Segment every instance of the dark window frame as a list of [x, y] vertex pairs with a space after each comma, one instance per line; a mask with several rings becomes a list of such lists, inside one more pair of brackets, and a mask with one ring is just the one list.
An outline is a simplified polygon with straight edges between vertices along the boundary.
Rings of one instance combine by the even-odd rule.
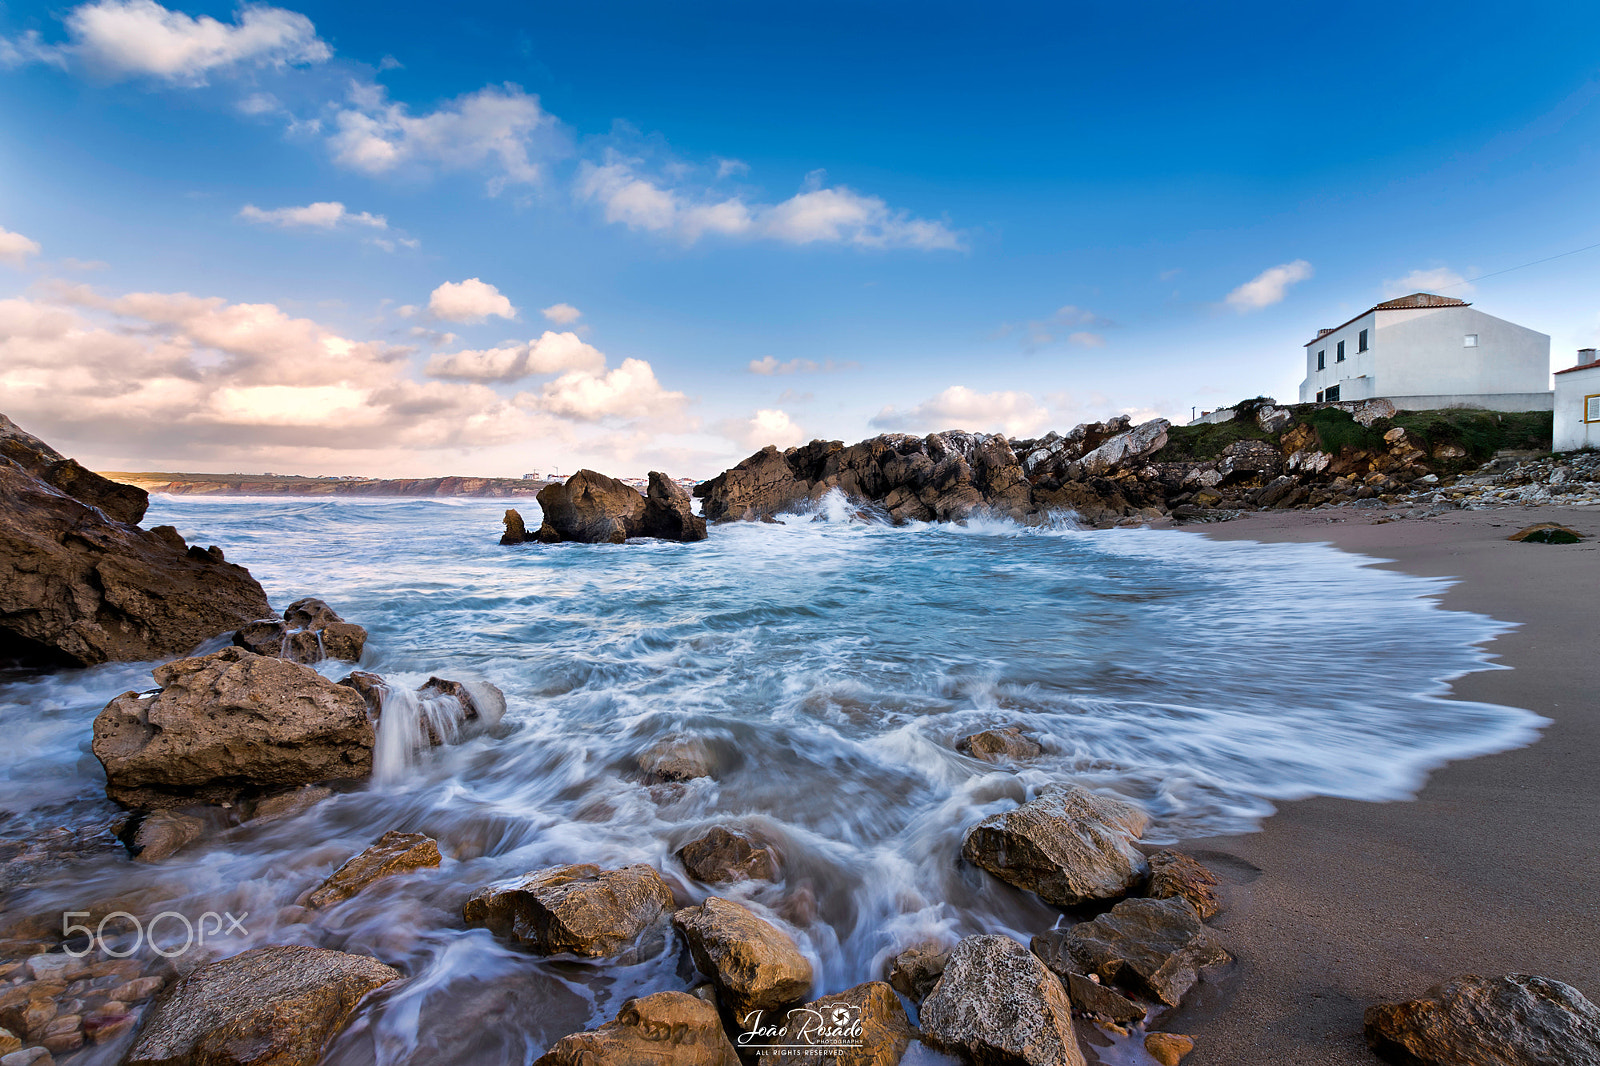
[[1326, 349], [1317, 351], [1317, 363], [1316, 367], [1318, 370], [1322, 370], [1326, 368]]
[[1368, 330], [1364, 329], [1358, 333], [1358, 354], [1369, 350], [1368, 335]]
[[1340, 362], [1345, 361], [1346, 357], [1345, 350], [1345, 341], [1341, 340], [1336, 344], [1336, 362]]

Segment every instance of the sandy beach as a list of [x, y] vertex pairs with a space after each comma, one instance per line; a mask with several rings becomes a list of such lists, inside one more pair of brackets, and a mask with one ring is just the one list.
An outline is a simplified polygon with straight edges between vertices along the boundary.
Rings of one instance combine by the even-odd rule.
[[[1462, 974], [1533, 973], [1569, 982], [1592, 999], [1600, 996], [1600, 954], [1593, 951], [1593, 929], [1600, 906], [1600, 781], [1593, 762], [1600, 747], [1600, 703], [1595, 699], [1600, 510], [1545, 507], [1452, 512], [1426, 519], [1381, 521], [1384, 515], [1347, 510], [1253, 514], [1225, 524], [1189, 527], [1201, 535], [1230, 540], [1326, 542], [1412, 574], [1458, 578], [1441, 602], [1446, 608], [1479, 612], [1520, 626], [1487, 646], [1504, 669], [1475, 672], [1454, 682], [1452, 698], [1527, 707], [1552, 721], [1533, 746], [1439, 767], [1411, 802], [1368, 803], [1322, 798], [1284, 804], [1257, 834], [1188, 840], [1184, 845], [1225, 878], [1227, 910], [1214, 923], [1239, 961], [1211, 992], [1163, 1025], [1198, 1038], [1192, 1065], [1259, 1063], [1371, 1064], [1362, 1036], [1362, 1012], [1369, 1004], [1415, 997], [1438, 982]], [[1521, 544], [1504, 539], [1525, 525], [1555, 520], [1597, 538], [1575, 545]]]

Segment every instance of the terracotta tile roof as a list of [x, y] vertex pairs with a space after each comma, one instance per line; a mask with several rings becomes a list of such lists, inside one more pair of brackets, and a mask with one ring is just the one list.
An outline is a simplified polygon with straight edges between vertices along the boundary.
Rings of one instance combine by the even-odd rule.
[[1334, 332], [1375, 311], [1470, 306], [1471, 303], [1454, 298], [1421, 292], [1380, 303], [1357, 315], [1338, 326], [1330, 329], [1320, 329], [1316, 337], [1304, 345], [1308, 347]]
[[1558, 375], [1583, 370], [1588, 370], [1600, 368], [1600, 360], [1591, 363], [1581, 364], [1554, 372]]

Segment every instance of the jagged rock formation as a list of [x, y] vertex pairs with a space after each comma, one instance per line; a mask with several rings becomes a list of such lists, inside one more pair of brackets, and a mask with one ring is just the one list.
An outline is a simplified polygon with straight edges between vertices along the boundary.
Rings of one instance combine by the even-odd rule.
[[1032, 953], [1060, 976], [1076, 974], [1096, 976], [1105, 985], [1116, 985], [1175, 1007], [1198, 980], [1201, 969], [1231, 960], [1186, 898], [1146, 899], [1126, 899], [1096, 919], [1033, 937]]
[[506, 531], [500, 543], [513, 544], [529, 540], [551, 543], [574, 541], [584, 543], [624, 543], [628, 538], [643, 537], [680, 541], [698, 541], [706, 538], [705, 520], [693, 514], [691, 496], [679, 485], [661, 472], [650, 472], [648, 495], [642, 494], [625, 483], [584, 468], [563, 484], [548, 484], [537, 496], [545, 520], [536, 534], [528, 535], [520, 512], [508, 510], [505, 516]]
[[225, 562], [221, 548], [189, 547], [172, 526], [143, 530], [132, 524], [142, 517], [146, 500], [143, 491], [109, 482], [65, 459], [0, 415], [0, 659], [40, 666], [150, 660], [188, 653], [204, 641], [271, 613], [265, 593], [245, 568]]

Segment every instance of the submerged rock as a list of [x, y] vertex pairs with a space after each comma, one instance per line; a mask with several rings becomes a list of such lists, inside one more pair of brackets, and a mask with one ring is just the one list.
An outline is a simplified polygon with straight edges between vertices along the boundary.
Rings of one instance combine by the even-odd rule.
[[586, 957], [614, 956], [634, 946], [647, 933], [664, 931], [665, 919], [675, 903], [670, 889], [653, 868], [642, 863], [608, 871], [590, 863], [548, 868], [478, 890], [463, 906], [463, 918], [470, 925], [482, 925], [541, 954], [570, 953]]
[[616, 1018], [597, 1029], [564, 1036], [536, 1061], [534, 1066], [740, 1066], [738, 1055], [723, 1029], [717, 1007], [687, 992], [667, 991], [626, 1001]]
[[891, 986], [916, 1004], [922, 1002], [937, 983], [947, 966], [950, 950], [947, 945], [927, 940], [903, 951], [886, 961], [887, 979]]
[[1600, 1066], [1600, 1009], [1569, 984], [1539, 976], [1512, 974], [1491, 979], [1468, 974], [1431, 989], [1425, 997], [1401, 1003], [1375, 1005], [1366, 1009], [1364, 1022], [1367, 1045], [1383, 1059], [1408, 1066]]
[[1032, 951], [1058, 975], [1082, 974], [1096, 976], [1102, 983], [1118, 985], [1175, 1007], [1196, 982], [1203, 967], [1229, 961], [1230, 956], [1222, 949], [1186, 898], [1166, 899], [1127, 899], [1096, 919], [1033, 937]]
[[986, 818], [966, 834], [962, 857], [1014, 886], [1035, 892], [1046, 902], [1064, 907], [1125, 895], [1146, 873], [1146, 859], [1133, 844], [1149, 824], [1146, 814], [1131, 805], [1077, 786], [1049, 786], [1035, 799], [1015, 809]]
[[713, 760], [710, 748], [702, 738], [694, 736], [671, 735], [653, 744], [638, 756], [637, 762], [648, 783], [680, 782], [702, 777], [712, 776]]
[[989, 762], [1001, 760], [1020, 761], [1037, 757], [1042, 753], [1042, 747], [1018, 727], [1010, 726], [978, 732], [962, 738], [956, 744], [957, 750], [972, 757]]
[[336, 685], [305, 666], [231, 647], [212, 654], [168, 663], [154, 670], [159, 693], [126, 693], [111, 701], [95, 720], [92, 750], [106, 769], [108, 798], [131, 807], [161, 809], [201, 802], [232, 802], [245, 794], [371, 774], [375, 735], [362, 699], [350, 689]]
[[762, 1018], [762, 1024], [783, 1025], [783, 1036], [757, 1052], [755, 1059], [762, 1066], [801, 1062], [823, 1066], [893, 1066], [900, 1062], [914, 1034], [905, 1010], [889, 985], [882, 982], [867, 982], [787, 1011], [785, 1017]]
[[1216, 891], [1218, 879], [1203, 865], [1190, 856], [1168, 849], [1149, 855], [1150, 878], [1145, 891], [1147, 897], [1159, 899], [1182, 897], [1191, 903], [1202, 920], [1209, 920], [1219, 911], [1220, 905]]
[[397, 874], [414, 870], [438, 867], [442, 860], [436, 841], [424, 835], [389, 831], [374, 844], [342, 865], [323, 882], [304, 897], [303, 905], [313, 909], [322, 909], [351, 898], [376, 881]]
[[413, 692], [393, 687], [380, 675], [364, 671], [354, 671], [337, 683], [358, 693], [365, 703], [372, 720], [381, 727], [385, 720], [402, 719], [413, 722], [416, 746], [437, 746], [460, 741], [485, 729], [491, 729], [502, 720], [506, 707], [505, 695], [498, 687], [483, 681], [463, 682], [431, 677]]
[[400, 972], [370, 957], [305, 946], [264, 946], [200, 967], [158, 999], [121, 1066], [316, 1066], [329, 1042], [368, 993], [400, 978]]
[[328, 659], [359, 661], [368, 634], [363, 627], [346, 622], [323, 601], [315, 598], [303, 598], [291, 604], [283, 613], [282, 619], [265, 619], [244, 625], [235, 633], [233, 643], [258, 654], [282, 658], [301, 663], [313, 663]]
[[673, 924], [683, 932], [698, 970], [714, 983], [722, 1001], [741, 1023], [753, 1010], [774, 1011], [801, 1000], [809, 990], [813, 976], [811, 964], [786, 934], [742, 905], [716, 897], [709, 897], [701, 906], [680, 909], [673, 917]]
[[759, 844], [743, 834], [734, 833], [722, 827], [715, 827], [702, 837], [679, 848], [675, 854], [691, 877], [704, 883], [712, 884], [751, 880], [778, 881], [776, 858], [770, 848]]
[[142, 818], [132, 841], [135, 860], [144, 863], [157, 863], [165, 860], [202, 835], [207, 824], [199, 817], [175, 811], [158, 811]]
[[1083, 1066], [1084, 1062], [1073, 1027], [1070, 1003], [1059, 979], [1023, 946], [1007, 936], [981, 935], [964, 938], [950, 954], [946, 970], [918, 1012], [925, 1039], [938, 1047], [980, 1063], [1025, 1064], [1029, 1066]]

